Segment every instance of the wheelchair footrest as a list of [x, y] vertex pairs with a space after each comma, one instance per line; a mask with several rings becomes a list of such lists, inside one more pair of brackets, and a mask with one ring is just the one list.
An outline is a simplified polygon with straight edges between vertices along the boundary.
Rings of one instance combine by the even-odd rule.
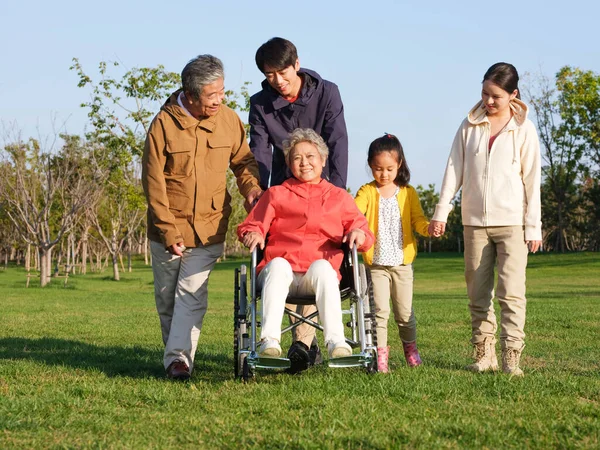
[[249, 357], [248, 362], [250, 367], [262, 369], [286, 369], [290, 368], [291, 364], [289, 359], [285, 358], [256, 357], [254, 358]]
[[365, 367], [371, 362], [373, 358], [370, 353], [360, 353], [358, 354], [354, 354], [350, 356], [335, 358], [330, 358], [328, 362], [329, 367], [343, 368], [346, 367]]

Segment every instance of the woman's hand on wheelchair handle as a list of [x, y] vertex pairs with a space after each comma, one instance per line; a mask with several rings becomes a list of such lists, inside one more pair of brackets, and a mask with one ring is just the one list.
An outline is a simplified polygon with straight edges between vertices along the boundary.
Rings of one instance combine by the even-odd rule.
[[252, 252], [258, 244], [261, 250], [265, 248], [264, 247], [265, 242], [264, 237], [260, 233], [251, 231], [245, 234], [242, 239], [242, 243]]
[[358, 249], [365, 243], [366, 235], [364, 231], [360, 229], [353, 229], [347, 234], [343, 237], [342, 242], [346, 243], [347, 242], [351, 250], [355, 243]]

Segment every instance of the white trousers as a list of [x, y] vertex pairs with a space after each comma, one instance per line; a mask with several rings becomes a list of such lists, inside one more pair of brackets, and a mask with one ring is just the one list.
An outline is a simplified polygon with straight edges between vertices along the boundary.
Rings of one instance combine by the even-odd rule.
[[324, 337], [326, 345], [332, 345], [345, 341], [339, 285], [336, 271], [327, 260], [318, 260], [312, 263], [306, 273], [294, 273], [288, 261], [278, 256], [268, 263], [259, 274], [257, 282], [262, 291], [262, 322], [261, 339], [271, 338], [280, 341], [282, 321], [287, 295], [315, 295], [320, 320], [324, 329]]
[[223, 243], [186, 249], [181, 257], [172, 254], [166, 250], [163, 244], [151, 241], [152, 264], [154, 280], [156, 308], [160, 319], [163, 342], [165, 346], [164, 359], [164, 365], [166, 369], [173, 361], [178, 360], [185, 362], [192, 371], [195, 354], [204, 316], [207, 310], [208, 298], [208, 281], [210, 273], [218, 258], [223, 254]]

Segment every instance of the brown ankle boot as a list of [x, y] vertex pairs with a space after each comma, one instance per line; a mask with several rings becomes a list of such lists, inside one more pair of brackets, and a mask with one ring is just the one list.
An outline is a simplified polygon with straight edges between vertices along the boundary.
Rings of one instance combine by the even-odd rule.
[[492, 337], [486, 337], [483, 342], [475, 344], [474, 349], [474, 356], [475, 362], [467, 366], [466, 369], [473, 372], [498, 371], [498, 363], [495, 351], [495, 339]]
[[523, 377], [524, 375], [523, 371], [519, 366], [521, 354], [524, 347], [524, 344], [520, 349], [512, 348], [506, 348], [502, 350], [502, 364], [503, 372], [516, 377]]

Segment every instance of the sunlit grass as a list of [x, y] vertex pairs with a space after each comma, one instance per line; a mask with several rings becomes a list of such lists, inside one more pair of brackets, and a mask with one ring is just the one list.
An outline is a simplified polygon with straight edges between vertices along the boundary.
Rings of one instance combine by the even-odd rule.
[[461, 368], [470, 361], [470, 325], [463, 276], [463, 263], [459, 255], [419, 255], [415, 267], [415, 303], [419, 340], [424, 366], [411, 371], [404, 364], [397, 334], [390, 328], [392, 374], [371, 376], [357, 369], [330, 369], [323, 365], [298, 376], [262, 371], [248, 385], [233, 380], [232, 341], [232, 298], [234, 261], [219, 264], [211, 277], [209, 307], [198, 351], [196, 372], [189, 384], [171, 383], [164, 378], [159, 324], [154, 305], [151, 269], [138, 262], [133, 273], [125, 273], [121, 282], [110, 281], [107, 273], [71, 277], [65, 290], [61, 280], [48, 288], [26, 287], [25, 271], [11, 266], [0, 275], [0, 448], [245, 448], [249, 447], [272, 448], [599, 448], [600, 440], [600, 254], [536, 255], [529, 259], [527, 341], [523, 359], [525, 379], [513, 379], [501, 374], [472, 375]]

